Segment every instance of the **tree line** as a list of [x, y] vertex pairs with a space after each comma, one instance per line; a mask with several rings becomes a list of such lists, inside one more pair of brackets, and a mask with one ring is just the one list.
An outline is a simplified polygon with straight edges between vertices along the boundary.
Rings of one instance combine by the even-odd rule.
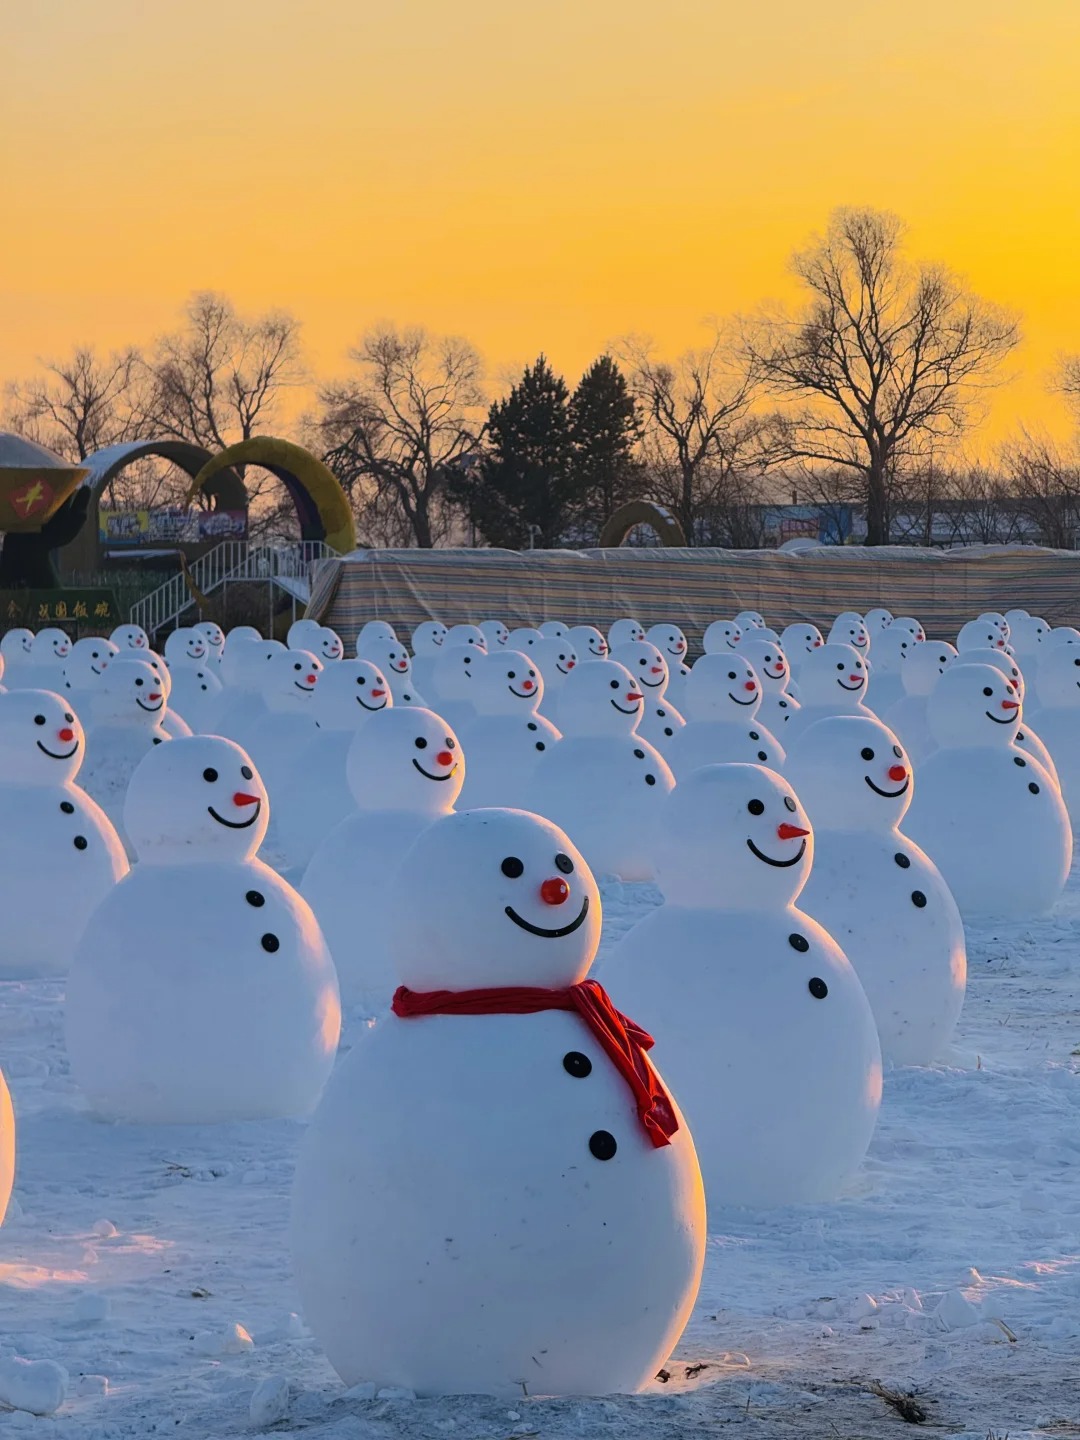
[[[642, 336], [617, 339], [571, 387], [542, 353], [500, 397], [490, 400], [481, 355], [467, 339], [392, 325], [374, 327], [348, 353], [350, 371], [339, 379], [314, 385], [303, 363], [299, 323], [284, 311], [244, 318], [225, 296], [193, 295], [180, 328], [149, 346], [102, 357], [89, 346], [6, 388], [7, 423], [75, 460], [117, 441], [149, 437], [191, 440], [212, 449], [282, 427], [287, 391], [301, 387], [309, 404], [293, 404], [289, 428], [337, 474], [353, 505], [363, 545], [488, 544], [515, 548], [593, 545], [610, 514], [628, 499], [652, 499], [677, 517], [691, 544], [743, 546], [765, 543], [765, 506], [792, 503], [864, 513], [868, 544], [1028, 539], [1071, 545], [1080, 525], [1080, 466], [1077, 455], [1025, 431], [1003, 448], [992, 466], [963, 464], [961, 445], [984, 417], [988, 391], [1008, 378], [1005, 367], [1021, 336], [1017, 316], [970, 291], [951, 270], [908, 257], [903, 224], [891, 213], [840, 208], [790, 263], [802, 300], [711, 325], [707, 344], [666, 359]], [[121, 471], [106, 502], [122, 506], [166, 504], [184, 488], [159, 464]], [[288, 525], [289, 505], [270, 478], [249, 469], [253, 523], [267, 533]], [[1063, 359], [1054, 386], [1080, 419], [1080, 356]]]

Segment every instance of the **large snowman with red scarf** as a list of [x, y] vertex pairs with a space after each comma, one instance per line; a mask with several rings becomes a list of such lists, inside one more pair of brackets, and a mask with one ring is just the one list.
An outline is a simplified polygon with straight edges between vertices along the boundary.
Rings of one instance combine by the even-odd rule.
[[123, 817], [139, 863], [94, 912], [78, 946], [68, 980], [65, 1017], [71, 1071], [95, 1112], [109, 1119], [142, 1123], [207, 1123], [300, 1115], [313, 1109], [333, 1064], [341, 1026], [338, 986], [330, 954], [309, 907], [287, 883], [255, 857], [269, 819], [266, 789], [245, 751], [226, 738], [187, 737], [150, 751], [131, 778]]
[[400, 986], [390, 1014], [341, 1063], [307, 1132], [297, 1166], [292, 1223], [294, 1266], [307, 1320], [344, 1382], [405, 1387], [419, 1394], [578, 1395], [637, 1391], [650, 1382], [678, 1340], [694, 1303], [703, 1263], [705, 1215], [699, 1167], [687, 1126], [646, 1055], [652, 1039], [618, 1012], [599, 985], [585, 980], [602, 928], [599, 893], [584, 859], [557, 826], [523, 811], [480, 809], [445, 817], [426, 830], [406, 857], [389, 897]]

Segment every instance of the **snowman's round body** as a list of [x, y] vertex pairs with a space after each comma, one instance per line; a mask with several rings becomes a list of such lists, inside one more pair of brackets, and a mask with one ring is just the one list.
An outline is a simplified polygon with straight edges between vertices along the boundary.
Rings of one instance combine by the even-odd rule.
[[204, 666], [196, 667], [181, 667], [173, 672], [170, 708], [174, 705], [187, 722], [193, 733], [212, 733], [215, 705], [222, 693], [222, 685], [218, 674], [220, 662], [209, 658]]
[[291, 649], [268, 659], [262, 671], [262, 694], [266, 709], [250, 726], [246, 747], [273, 798], [286, 785], [293, 774], [297, 755], [316, 733], [314, 695], [323, 664], [310, 651]]
[[479, 715], [465, 725], [461, 733], [462, 743], [468, 762], [468, 771], [458, 808], [499, 807], [524, 808], [532, 795], [533, 780], [537, 765], [562, 741], [558, 728], [536, 710], [522, 715]]
[[667, 758], [671, 743], [687, 722], [680, 712], [668, 700], [666, 694], [658, 701], [646, 692], [636, 732]]
[[[345, 1057], [303, 1139], [293, 1196], [292, 1249], [305, 1316], [344, 1382], [406, 1387], [418, 1394], [575, 1395], [634, 1392], [649, 1383], [677, 1341], [693, 1305], [704, 1255], [704, 1205], [693, 1141], [680, 1114], [667, 1143], [653, 1143], [639, 1119], [632, 1092], [593, 1030], [576, 1012], [542, 1008], [536, 1013], [389, 1015]], [[551, 825], [521, 812], [480, 810], [440, 819], [418, 840], [388, 900], [405, 906], [398, 976], [415, 991], [493, 986], [536, 987], [544, 997], [582, 981], [600, 933], [599, 896], [578, 851]]]
[[639, 687], [643, 696], [638, 723], [636, 729], [638, 734], [656, 748], [662, 754], [666, 754], [669, 743], [686, 722], [681, 713], [668, 697], [667, 690], [670, 680], [670, 668], [659, 648], [647, 641], [642, 640], [623, 643], [612, 651], [611, 659], [623, 665]]
[[0, 1071], [0, 1225], [3, 1222], [13, 1187], [15, 1160], [15, 1119], [9, 1091], [2, 1071]]
[[1063, 798], [1069, 813], [1074, 833], [1080, 833], [1080, 707], [1055, 707], [1043, 706], [1039, 715], [1041, 736], [1055, 758], [1056, 771]]
[[722, 719], [690, 720], [671, 740], [665, 753], [674, 775], [680, 781], [702, 766], [720, 763], [758, 763], [777, 770], [783, 769], [786, 757], [785, 749], [771, 732], [755, 718], [744, 724]]

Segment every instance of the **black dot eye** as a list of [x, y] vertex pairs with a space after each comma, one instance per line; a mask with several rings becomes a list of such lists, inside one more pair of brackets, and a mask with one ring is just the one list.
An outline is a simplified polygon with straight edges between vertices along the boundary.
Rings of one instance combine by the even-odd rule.
[[417, 737], [414, 743], [416, 748], [422, 750], [427, 747], [428, 741], [423, 737]]
[[355, 682], [359, 685], [366, 685], [366, 677], [362, 676], [358, 676]]
[[560, 852], [555, 857], [555, 866], [561, 873], [566, 874], [574, 873], [574, 862], [565, 854]]
[[303, 668], [299, 662], [294, 665], [294, 670], [299, 671]]
[[141, 687], [145, 684], [142, 678], [137, 678], [135, 682], [137, 687]]
[[795, 800], [789, 796], [785, 796], [783, 802], [785, 807], [789, 812], [794, 813], [797, 808]]
[[[943, 656], [939, 656], [939, 663], [947, 663], [947, 656], [941, 655]], [[1080, 660], [1076, 663], [1080, 664]]]
[[828, 993], [828, 988], [825, 982], [818, 977], [813, 977], [808, 983], [808, 988], [812, 996], [816, 999], [823, 999], [827, 997]]
[[448, 749], [452, 749], [456, 748], [456, 744], [455, 740], [446, 736], [445, 743]]
[[866, 761], [872, 761], [875, 757], [875, 752], [870, 747], [864, 747], [861, 751], [861, 757]]
[[764, 813], [765, 805], [758, 799], [753, 799], [748, 803], [747, 810], [753, 815], [758, 816]]
[[902, 747], [894, 745], [893, 750], [894, 755], [899, 759], [903, 759], [903, 752]]
[[507, 678], [513, 681], [516, 677], [516, 672], [512, 671], [507, 672]]
[[842, 663], [836, 665], [837, 671], [843, 671], [845, 667]]
[[219, 778], [218, 771], [212, 767], [204, 770], [203, 773], [203, 779], [210, 783], [216, 782]]
[[508, 857], [503, 860], [500, 868], [503, 874], [508, 878], [515, 879], [520, 878], [524, 871], [525, 867], [522, 861], [516, 857]]
[[993, 693], [992, 687], [984, 687], [983, 692], [984, 696], [991, 697]]
[[36, 715], [34, 718], [34, 723], [40, 726], [46, 724], [46, 717], [43, 715]]
[[612, 680], [610, 683], [610, 688], [618, 690], [619, 686], [619, 682], [616, 680]]
[[241, 765], [241, 775], [246, 780], [253, 780], [253, 771], [248, 765]]
[[731, 680], [737, 679], [737, 675], [736, 672], [729, 672], [727, 677]]
[[590, 1075], [593, 1067], [590, 1059], [582, 1053], [573, 1051], [566, 1054], [563, 1059], [563, 1066], [567, 1073], [575, 1078], [585, 1078]]

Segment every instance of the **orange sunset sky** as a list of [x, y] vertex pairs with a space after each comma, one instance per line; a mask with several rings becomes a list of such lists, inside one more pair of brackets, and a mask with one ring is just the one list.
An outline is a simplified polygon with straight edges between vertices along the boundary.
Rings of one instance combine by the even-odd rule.
[[282, 305], [303, 319], [308, 358], [317, 376], [341, 372], [346, 346], [379, 318], [465, 333], [479, 345], [495, 378], [544, 349], [572, 380], [613, 335], [647, 331], [672, 352], [702, 340], [701, 317], [748, 309], [763, 297], [794, 297], [785, 259], [838, 203], [893, 208], [910, 223], [912, 254], [947, 261], [987, 296], [1022, 310], [1026, 337], [1015, 383], [997, 394], [985, 440], [1006, 433], [1021, 417], [1064, 433], [1064, 412], [1043, 386], [1057, 352], [1080, 349], [1080, 3], [1076, 0], [618, 0], [548, 0], [544, 4], [370, 0], [17, 0], [5, 27], [5, 83], [0, 97], [5, 205], [0, 381], [32, 371], [35, 359], [90, 341], [101, 348], [151, 340], [195, 288], [223, 289], [247, 310]]

